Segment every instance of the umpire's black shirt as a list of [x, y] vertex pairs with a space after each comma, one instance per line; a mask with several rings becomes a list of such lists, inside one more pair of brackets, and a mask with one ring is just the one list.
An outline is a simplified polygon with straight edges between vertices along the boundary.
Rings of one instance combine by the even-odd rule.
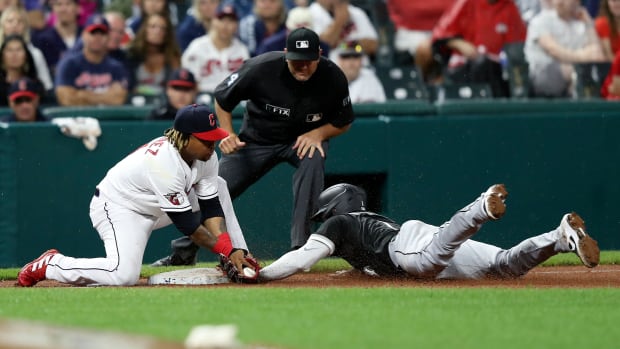
[[276, 51], [263, 54], [249, 59], [236, 71], [218, 85], [215, 90], [214, 97], [223, 109], [230, 112], [243, 100], [247, 100], [242, 126], [238, 137], [243, 141], [248, 141], [260, 144], [282, 144], [294, 142], [298, 136], [328, 123], [340, 128], [350, 124], [354, 119], [348, 88], [348, 83], [344, 74], [336, 64], [321, 56], [317, 69], [309, 80], [302, 82], [295, 79], [288, 69], [284, 52]]

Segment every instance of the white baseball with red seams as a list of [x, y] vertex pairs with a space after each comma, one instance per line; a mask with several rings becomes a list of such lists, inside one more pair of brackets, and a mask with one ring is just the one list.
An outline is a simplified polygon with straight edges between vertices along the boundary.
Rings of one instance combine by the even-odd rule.
[[254, 278], [256, 275], [256, 273], [254, 269], [248, 267], [244, 267], [243, 270], [244, 276], [250, 278]]

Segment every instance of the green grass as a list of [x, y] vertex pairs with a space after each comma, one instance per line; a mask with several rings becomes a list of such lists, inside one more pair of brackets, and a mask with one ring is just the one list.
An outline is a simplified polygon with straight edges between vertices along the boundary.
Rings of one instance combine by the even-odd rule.
[[[241, 288], [215, 287], [160, 287], [144, 288], [120, 287], [0, 288], [0, 317], [36, 320], [62, 326], [76, 326], [148, 335], [181, 342], [193, 326], [201, 324], [236, 324], [239, 329], [239, 339], [245, 343], [259, 343], [298, 349], [323, 348], [327, 349], [392, 348], [561, 348], [616, 348], [620, 342], [620, 332], [615, 327], [620, 321], [620, 289], [609, 288], [587, 289], [541, 289], [465, 288], [457, 289], [433, 287], [407, 288], [267, 288], [249, 285]], [[313, 268], [313, 272], [347, 269], [349, 264], [339, 259], [331, 258], [322, 261]], [[571, 253], [552, 258], [544, 265], [577, 264], [578, 260]], [[620, 251], [604, 251], [601, 259], [605, 264], [620, 263]], [[0, 270], [0, 279], [16, 278], [17, 269]], [[173, 268], [151, 268], [145, 265], [142, 275], [147, 276]], [[209, 263], [200, 266], [213, 266]]]
[[191, 327], [200, 324], [217, 324], [232, 323], [238, 326], [240, 340], [246, 343], [260, 343], [292, 348], [323, 348], [328, 349], [424, 347], [441, 348], [524, 348], [614, 348], [620, 341], [620, 333], [615, 328], [620, 319], [620, 290], [616, 289], [492, 289], [388, 288], [352, 289], [346, 288], [307, 289], [263, 288], [179, 288], [64, 288], [0, 289], [1, 303], [0, 316], [44, 321], [58, 325], [77, 326], [145, 334], [182, 342]]

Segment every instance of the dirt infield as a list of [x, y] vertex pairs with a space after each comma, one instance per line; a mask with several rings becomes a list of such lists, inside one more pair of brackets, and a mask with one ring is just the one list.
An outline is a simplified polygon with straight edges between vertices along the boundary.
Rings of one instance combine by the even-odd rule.
[[[181, 286], [185, 287], [314, 287], [318, 288], [333, 287], [440, 287], [444, 288], [475, 287], [526, 288], [548, 288], [552, 287], [567, 288], [620, 287], [620, 265], [602, 265], [591, 269], [580, 266], [544, 267], [536, 267], [525, 276], [519, 279], [507, 280], [486, 279], [482, 280], [443, 280], [423, 281], [410, 278], [389, 279], [375, 278], [356, 272], [334, 273], [316, 273], [316, 272], [297, 274], [286, 279], [258, 285], [245, 285], [229, 284], [194, 286]], [[54, 281], [47, 280], [39, 283], [36, 287], [59, 287], [68, 286]], [[178, 286], [149, 286], [146, 279], [141, 279], [137, 287], [180, 287]], [[15, 287], [15, 280], [0, 281], [0, 287]]]

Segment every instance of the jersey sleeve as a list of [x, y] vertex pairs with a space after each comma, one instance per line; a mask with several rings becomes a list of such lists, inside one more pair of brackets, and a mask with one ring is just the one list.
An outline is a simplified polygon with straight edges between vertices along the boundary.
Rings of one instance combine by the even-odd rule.
[[336, 100], [334, 101], [337, 112], [334, 118], [329, 122], [336, 127], [341, 128], [350, 124], [354, 121], [355, 117], [354, 116], [349, 90], [348, 83], [344, 74], [337, 66], [334, 73], [333, 72]]
[[159, 203], [161, 210], [165, 212], [183, 212], [193, 209], [187, 193], [185, 192], [182, 174], [177, 173], [172, 176], [164, 170], [159, 171], [149, 171], [151, 187], [155, 194]]
[[471, 26], [472, 24], [468, 17], [470, 17], [468, 11], [468, 0], [457, 0], [441, 17], [433, 30], [432, 36], [433, 40], [449, 39], [463, 36], [463, 31], [465, 26]]
[[167, 212], [183, 212], [188, 210], [192, 210], [192, 204], [188, 196], [189, 191], [184, 170], [178, 164], [179, 159], [172, 155], [177, 150], [169, 151], [172, 146], [165, 137], [161, 137], [148, 143], [143, 147], [136, 150], [138, 152], [143, 151], [145, 155], [144, 166], [144, 173], [145, 179], [148, 183], [147, 186], [153, 193], [162, 211]]
[[252, 58], [246, 61], [237, 71], [231, 74], [219, 84], [217, 86], [214, 91], [214, 97], [217, 101], [220, 107], [221, 107], [226, 111], [230, 112], [243, 100], [247, 99], [248, 92], [246, 92], [252, 79], [252, 68], [256, 59]]
[[200, 178], [196, 184], [194, 185], [194, 189], [197, 197], [201, 200], [207, 200], [219, 197], [218, 196], [218, 172], [219, 160], [215, 154], [206, 162], [202, 163], [199, 169], [200, 173]]

